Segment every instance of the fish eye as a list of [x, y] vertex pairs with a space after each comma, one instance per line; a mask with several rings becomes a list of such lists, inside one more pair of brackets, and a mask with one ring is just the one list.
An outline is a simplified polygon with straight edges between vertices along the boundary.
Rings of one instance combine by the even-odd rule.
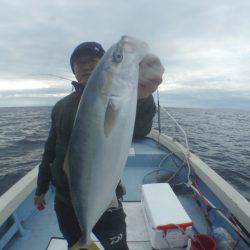
[[113, 61], [117, 63], [120, 63], [122, 61], [123, 57], [123, 55], [121, 51], [115, 51], [113, 54]]

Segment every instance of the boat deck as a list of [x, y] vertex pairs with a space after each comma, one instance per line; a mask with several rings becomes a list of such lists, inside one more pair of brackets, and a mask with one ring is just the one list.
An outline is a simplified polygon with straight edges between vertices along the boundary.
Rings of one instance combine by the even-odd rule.
[[[159, 163], [166, 155], [171, 154], [167, 150], [157, 146], [155, 141], [147, 139], [142, 143], [134, 142], [127, 163], [122, 180], [126, 187], [127, 193], [124, 199], [124, 209], [127, 215], [126, 219], [127, 225], [127, 239], [130, 250], [145, 250], [152, 249], [145, 224], [140, 201], [141, 197], [141, 186], [144, 176], [158, 168]], [[61, 233], [58, 226], [56, 216], [54, 210], [54, 197], [53, 188], [51, 188], [46, 198], [47, 205], [45, 210], [41, 211], [33, 211], [31, 215], [22, 224], [26, 231], [22, 237], [17, 233], [8, 244], [4, 248], [4, 250], [20, 250], [25, 249], [42, 250], [47, 249], [50, 242], [51, 237], [62, 237]], [[200, 209], [195, 202], [186, 195], [180, 195], [179, 198], [189, 215], [195, 223], [196, 228], [200, 232], [206, 232], [206, 224]], [[51, 242], [50, 247], [54, 244], [60, 244], [63, 250], [67, 244], [60, 240]], [[103, 249], [100, 245], [99, 243], [100, 249]]]
[[[24, 228], [27, 228], [26, 236], [22, 238], [17, 234], [8, 244], [4, 249], [17, 250], [24, 249], [41, 250], [45, 250], [48, 246], [51, 237], [62, 237], [61, 233], [58, 227], [56, 216], [53, 207], [53, 195], [50, 195], [47, 199], [47, 205], [46, 209], [40, 212], [36, 211], [30, 216], [28, 220], [23, 223]], [[148, 236], [147, 234], [143, 216], [139, 202], [125, 202], [124, 205], [125, 212], [130, 216], [127, 216], [126, 220], [128, 227], [127, 231], [128, 243], [130, 250], [144, 250], [151, 249]], [[58, 250], [63, 250], [68, 248], [63, 246], [67, 246], [66, 241], [65, 244], [61, 244], [63, 248]], [[104, 249], [99, 245], [100, 249]]]
[[[137, 142], [133, 142], [131, 151], [127, 161], [122, 182], [125, 184], [127, 192], [124, 198], [124, 209], [127, 215], [126, 219], [127, 225], [127, 239], [130, 250], [151, 250], [152, 248], [150, 244], [140, 201], [141, 199], [141, 184], [145, 181], [145, 177], [149, 176], [154, 178], [154, 173], [158, 171], [159, 167], [168, 173], [175, 173], [183, 163], [177, 156], [171, 154], [169, 150], [161, 146], [154, 140], [148, 138]], [[13, 236], [3, 248], [3, 250], [40, 250], [51, 249], [62, 250], [67, 249], [66, 241], [62, 240], [51, 240], [52, 237], [62, 237], [61, 233], [58, 227], [56, 216], [54, 210], [54, 192], [52, 187], [46, 197], [47, 204], [46, 209], [40, 212], [34, 209], [33, 201], [34, 191], [23, 201], [21, 210], [16, 212], [24, 229], [23, 236], [20, 235], [20, 231]], [[193, 233], [207, 233], [207, 222], [201, 209], [193, 198], [191, 193], [187, 190], [174, 190], [177, 196], [193, 223]], [[186, 168], [182, 168], [180, 174], [175, 178], [177, 182], [185, 180], [185, 176], [187, 175]], [[32, 212], [23, 219], [19, 215], [25, 211], [31, 210]], [[211, 199], [215, 199], [210, 190], [208, 193]], [[100, 249], [103, 249], [98, 242]], [[239, 243], [244, 246], [243, 242]], [[249, 249], [244, 247], [241, 249]], [[6, 221], [5, 226], [8, 226]]]
[[[47, 204], [46, 209], [42, 211], [34, 211], [32, 215], [23, 224], [24, 228], [26, 228], [25, 236], [22, 237], [18, 234], [7, 244], [4, 250], [18, 250], [22, 249], [43, 250], [47, 249], [51, 250], [56, 248], [48, 247], [51, 237], [62, 237], [61, 233], [58, 227], [57, 221], [53, 206], [54, 204], [53, 199], [54, 201], [53, 193], [46, 200]], [[127, 215], [126, 219], [127, 225], [127, 240], [130, 250], [151, 250], [151, 247], [144, 219], [140, 202], [123, 202], [124, 208]], [[203, 216], [198, 207], [194, 202], [193, 204], [187, 195], [178, 197], [189, 215], [194, 222], [196, 230], [205, 233], [206, 231], [206, 223]], [[61, 250], [67, 249], [67, 244], [60, 242], [62, 248]], [[100, 248], [103, 249], [95, 237], [94, 238]]]

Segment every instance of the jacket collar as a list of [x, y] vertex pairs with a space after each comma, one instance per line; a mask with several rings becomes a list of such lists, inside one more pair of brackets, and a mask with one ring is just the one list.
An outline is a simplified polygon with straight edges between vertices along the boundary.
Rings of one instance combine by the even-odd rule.
[[71, 84], [74, 86], [76, 92], [81, 92], [82, 93], [84, 89], [85, 86], [78, 83], [79, 82], [74, 81], [73, 80]]

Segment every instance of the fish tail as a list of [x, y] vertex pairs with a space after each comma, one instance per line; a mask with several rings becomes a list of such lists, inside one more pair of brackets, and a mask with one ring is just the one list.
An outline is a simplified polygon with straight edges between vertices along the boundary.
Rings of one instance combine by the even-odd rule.
[[90, 242], [86, 244], [86, 243], [83, 244], [82, 242], [84, 241], [85, 242], [82, 237], [78, 242], [76, 242], [73, 246], [68, 249], [71, 250], [100, 250], [100, 249], [96, 244], [95, 242], [91, 241]]

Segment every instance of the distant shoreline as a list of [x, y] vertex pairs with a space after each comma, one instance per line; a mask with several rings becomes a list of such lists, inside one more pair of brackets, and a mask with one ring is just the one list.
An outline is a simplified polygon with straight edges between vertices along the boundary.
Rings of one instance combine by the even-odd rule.
[[49, 105], [47, 106], [0, 106], [0, 108], [35, 108], [48, 107], [52, 107], [55, 105]]
[[[249, 109], [231, 108], [222, 108], [204, 107], [180, 107], [164, 106], [160, 106], [164, 108], [175, 109], [183, 109], [204, 110], [223, 110], [228, 111], [232, 110], [233, 111], [237, 111], [250, 112], [250, 107]], [[49, 105], [47, 106], [0, 106], [0, 109], [6, 109], [27, 108], [51, 108], [55, 105]]]

